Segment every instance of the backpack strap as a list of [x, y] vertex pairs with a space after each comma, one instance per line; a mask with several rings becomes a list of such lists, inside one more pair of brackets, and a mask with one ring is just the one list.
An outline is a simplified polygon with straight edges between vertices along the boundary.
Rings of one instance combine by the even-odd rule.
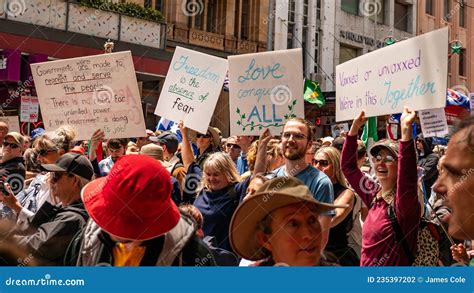
[[387, 209], [387, 214], [390, 221], [396, 237], [398, 244], [401, 244], [407, 256], [410, 263], [414, 262], [415, 258], [412, 252], [409, 247], [407, 242], [404, 236], [400, 226], [397, 220], [395, 212], [393, 206], [389, 203]]

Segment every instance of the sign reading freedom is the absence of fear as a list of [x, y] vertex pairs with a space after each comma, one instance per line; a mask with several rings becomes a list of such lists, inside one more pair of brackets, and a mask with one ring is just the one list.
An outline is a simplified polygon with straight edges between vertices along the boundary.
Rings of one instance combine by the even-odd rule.
[[227, 70], [227, 60], [195, 51], [186, 49], [178, 46], [175, 51], [155, 110], [155, 114], [175, 122], [183, 121], [185, 126], [189, 128], [205, 134], [207, 130], [219, 97]]
[[366, 116], [370, 117], [403, 112], [403, 106], [407, 105], [413, 110], [440, 108], [445, 107], [447, 82], [448, 42], [448, 26], [435, 31], [397, 43], [388, 47], [366, 54], [337, 66], [336, 71], [336, 121], [342, 121], [355, 119], [361, 111], [365, 110]]
[[70, 125], [77, 130], [77, 140], [85, 140], [90, 138], [95, 130], [103, 129], [107, 138], [117, 138], [142, 137], [146, 136], [144, 120], [139, 92], [131, 52], [120, 52], [32, 64], [31, 67], [41, 109], [45, 128], [49, 131], [54, 130], [65, 124]]
[[260, 135], [264, 129], [268, 127], [273, 135], [280, 134], [283, 126], [287, 120], [296, 117], [303, 118], [304, 114], [302, 49], [293, 49], [232, 56], [228, 57], [229, 61], [230, 116], [231, 135]]

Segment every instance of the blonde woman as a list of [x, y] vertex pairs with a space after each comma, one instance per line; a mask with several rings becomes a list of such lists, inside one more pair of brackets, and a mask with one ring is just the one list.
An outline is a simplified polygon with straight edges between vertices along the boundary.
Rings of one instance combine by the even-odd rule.
[[318, 169], [326, 174], [330, 179], [333, 185], [334, 193], [334, 203], [337, 205], [347, 205], [347, 207], [335, 209], [336, 215], [332, 218], [331, 222], [328, 242], [326, 246], [326, 252], [332, 253], [336, 257], [339, 264], [345, 266], [359, 266], [359, 260], [356, 253], [348, 244], [348, 238], [347, 233], [352, 229], [352, 215], [355, 196], [353, 191], [348, 187], [340, 166], [340, 154], [339, 150], [333, 147], [322, 147], [315, 153], [314, 166]]
[[203, 216], [203, 228], [204, 236], [210, 236], [215, 238], [217, 247], [224, 249], [228, 251], [232, 251], [229, 241], [229, 227], [231, 218], [240, 201], [244, 197], [250, 178], [241, 183], [235, 164], [227, 153], [218, 152], [209, 155], [204, 163], [202, 171], [198, 163], [195, 162], [188, 137], [188, 130], [181, 122], [179, 125], [183, 137], [182, 148], [182, 154], [183, 164], [187, 172], [185, 181], [184, 192], [195, 196], [194, 205], [199, 209]]

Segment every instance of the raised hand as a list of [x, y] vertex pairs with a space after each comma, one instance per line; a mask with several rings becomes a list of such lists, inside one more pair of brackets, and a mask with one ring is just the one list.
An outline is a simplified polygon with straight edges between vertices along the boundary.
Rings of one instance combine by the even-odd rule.
[[412, 124], [415, 120], [416, 116], [416, 112], [411, 110], [406, 106], [405, 106], [402, 114], [400, 119], [401, 133], [401, 140], [404, 141], [408, 141], [412, 139], [413, 137], [413, 133]]
[[365, 116], [365, 112], [363, 111], [361, 111], [357, 118], [353, 120], [353, 122], [348, 134], [348, 135], [353, 136], [359, 135], [358, 134], [358, 132], [360, 128], [364, 125], [367, 120], [367, 119]]

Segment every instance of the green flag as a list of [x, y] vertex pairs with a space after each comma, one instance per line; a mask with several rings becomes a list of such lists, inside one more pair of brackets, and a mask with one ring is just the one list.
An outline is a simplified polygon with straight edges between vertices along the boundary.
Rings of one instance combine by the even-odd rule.
[[320, 86], [318, 83], [307, 79], [305, 80], [304, 89], [304, 99], [308, 102], [314, 104], [315, 104], [319, 107], [321, 107], [325, 105], [325, 99], [321, 91]]
[[377, 117], [370, 117], [365, 124], [361, 138], [365, 145], [368, 150], [372, 144], [378, 140], [377, 129]]

